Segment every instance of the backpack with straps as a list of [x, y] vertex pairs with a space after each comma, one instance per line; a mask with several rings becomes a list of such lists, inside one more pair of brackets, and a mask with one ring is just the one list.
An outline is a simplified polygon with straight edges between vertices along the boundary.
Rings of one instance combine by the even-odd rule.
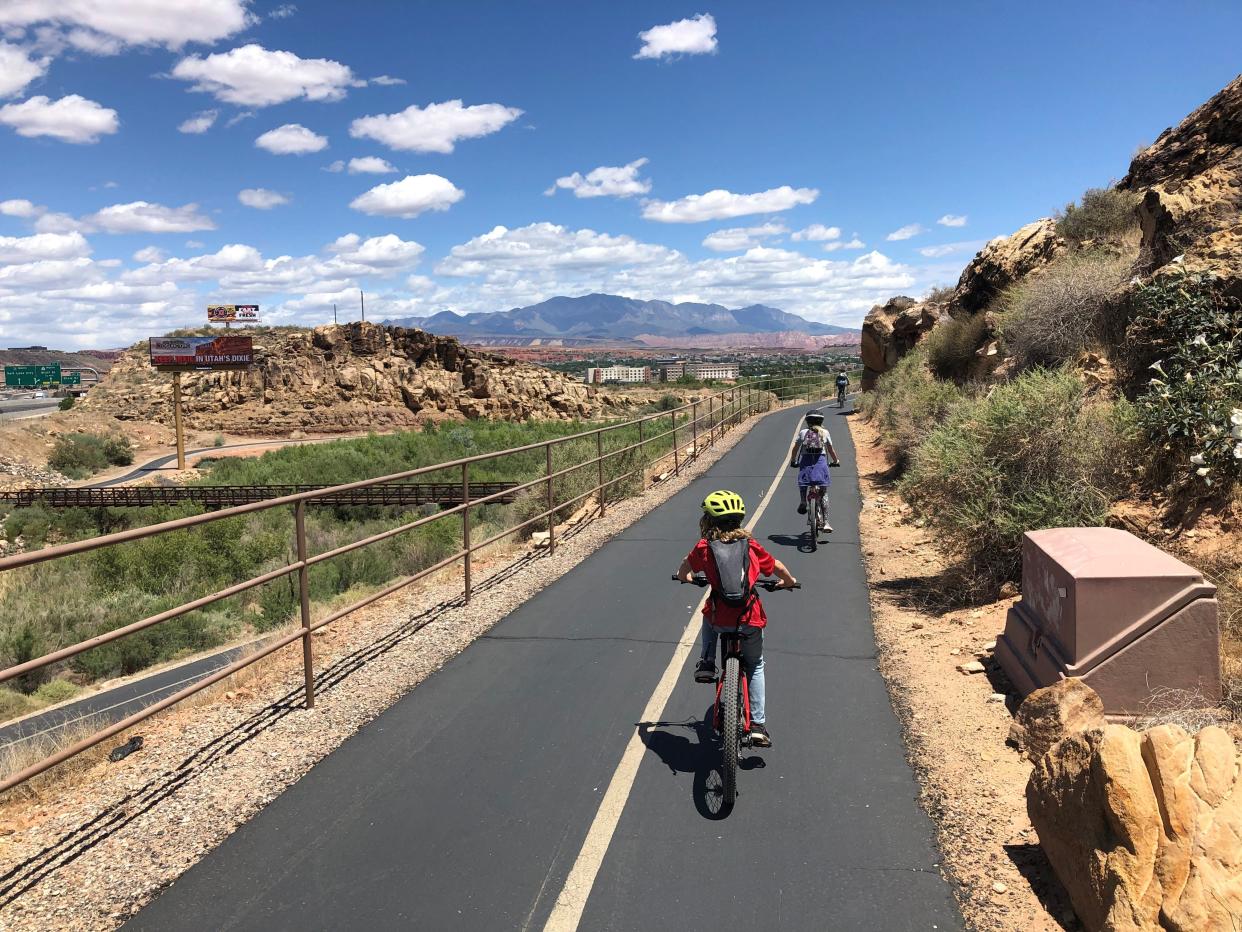
[[755, 591], [750, 579], [750, 542], [749, 537], [734, 541], [709, 541], [709, 547], [721, 585], [713, 589], [713, 597], [729, 607], [744, 609], [748, 608], [755, 598]]
[[818, 427], [808, 427], [805, 431], [801, 443], [801, 450], [802, 454], [821, 454], [824, 450], [823, 436]]

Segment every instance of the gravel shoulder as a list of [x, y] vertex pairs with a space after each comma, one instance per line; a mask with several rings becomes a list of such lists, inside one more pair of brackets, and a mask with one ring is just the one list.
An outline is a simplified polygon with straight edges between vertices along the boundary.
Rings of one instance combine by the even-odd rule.
[[[925, 529], [919, 526], [893, 486], [888, 460], [877, 444], [875, 429], [862, 418], [852, 419], [863, 502], [860, 524], [880, 666], [903, 726], [910, 760], [920, 779], [922, 803], [935, 821], [945, 867], [969, 927], [990, 932], [1056, 932], [1080, 928], [1065, 894], [1042, 853], [1026, 813], [1024, 792], [1032, 764], [1005, 744], [1016, 700], [990, 660], [991, 648], [1014, 598], [986, 604], [967, 604], [946, 587], [947, 560]], [[958, 667], [979, 659], [986, 671], [963, 674]]]
[[[0, 802], [0, 930], [114, 929], [319, 761], [523, 602], [594, 552], [602, 543], [669, 498], [728, 451], [756, 421], [752, 420], [725, 437], [682, 472], [635, 498], [610, 506], [606, 517], [581, 523], [558, 535], [557, 553], [498, 553], [491, 561], [475, 561], [475, 598], [463, 605], [456, 573], [404, 590], [322, 630], [315, 638], [317, 696], [314, 710], [302, 708], [301, 653], [294, 644], [220, 685], [200, 702], [175, 707], [77, 760]], [[136, 734], [144, 737], [143, 749], [116, 763], [109, 763], [105, 753]]]

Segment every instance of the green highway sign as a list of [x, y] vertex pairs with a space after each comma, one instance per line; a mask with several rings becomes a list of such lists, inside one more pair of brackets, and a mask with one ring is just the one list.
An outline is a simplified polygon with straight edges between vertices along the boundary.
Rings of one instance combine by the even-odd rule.
[[23, 366], [5, 366], [5, 387], [32, 387], [60, 383], [62, 379], [61, 365], [56, 363], [49, 365]]
[[81, 384], [81, 372], [66, 372], [62, 374], [61, 381], [61, 385], [76, 385]]

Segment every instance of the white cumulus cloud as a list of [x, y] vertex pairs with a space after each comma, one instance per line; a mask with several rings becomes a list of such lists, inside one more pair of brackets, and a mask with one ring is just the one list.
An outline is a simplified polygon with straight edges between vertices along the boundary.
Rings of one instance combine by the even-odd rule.
[[381, 75], [370, 79], [369, 83], [382, 86], [391, 86], [404, 85], [408, 82], [404, 79], [387, 75]]
[[0, 215], [22, 218], [33, 218], [45, 212], [45, 208], [41, 207], [26, 199], [11, 199], [0, 202]]
[[99, 142], [99, 136], [116, 133], [119, 125], [116, 111], [105, 107], [94, 101], [72, 94], [53, 101], [46, 96], [34, 96], [20, 103], [0, 106], [0, 123], [13, 127], [18, 134], [27, 137], [48, 136], [73, 144], [89, 144]]
[[394, 234], [388, 234], [363, 240], [359, 235], [350, 233], [339, 238], [326, 248], [344, 262], [354, 264], [373, 270], [407, 268], [416, 263], [425, 249], [422, 245], [413, 241], [404, 241]]
[[577, 198], [587, 198], [610, 196], [623, 198], [651, 192], [651, 180], [639, 177], [639, 170], [650, 161], [646, 158], [641, 158], [622, 166], [599, 166], [585, 175], [578, 172], [556, 179], [555, 184], [544, 193], [552, 196], [559, 189], [570, 190]]
[[375, 186], [352, 201], [350, 205], [353, 209], [372, 215], [412, 218], [429, 210], [444, 211], [464, 197], [464, 193], [447, 179], [435, 174], [423, 174], [414, 176], [407, 176], [399, 181]]
[[842, 230], [838, 227], [831, 227], [820, 224], [813, 224], [803, 229], [795, 232], [790, 236], [793, 241], [828, 241], [840, 239]]
[[652, 200], [644, 204], [643, 215], [646, 219], [667, 223], [688, 223], [730, 218], [753, 214], [778, 212], [814, 202], [820, 193], [816, 188], [795, 188], [786, 185], [753, 194], [737, 194], [719, 188], [700, 195], [690, 195], [671, 202]]
[[[368, 156], [351, 158], [348, 164], [348, 173], [353, 174], [385, 174], [398, 172], [396, 168], [381, 157]], [[341, 170], [330, 166], [327, 170], [334, 171]]]
[[173, 77], [193, 82], [192, 90], [210, 93], [222, 101], [244, 106], [263, 107], [303, 98], [314, 101], [339, 101], [357, 81], [349, 66], [327, 59], [304, 59], [291, 52], [269, 50], [253, 43], [222, 53], [216, 53], [204, 57], [190, 56], [177, 63], [171, 72]]
[[638, 34], [643, 44], [633, 59], [658, 59], [683, 55], [714, 53], [718, 45], [716, 37], [717, 23], [711, 14], [700, 14], [690, 18], [652, 27]]
[[67, 41], [84, 51], [101, 51], [112, 55], [121, 45], [159, 45], [176, 49], [189, 42], [212, 43], [241, 31], [252, 21], [246, 7], [249, 0], [9, 0], [0, 4], [0, 27], [47, 27], [68, 32]]
[[836, 240], [825, 243], [824, 250], [830, 252], [841, 250], [855, 250], [865, 248], [866, 244], [859, 238], [855, 235], [850, 241]]
[[485, 136], [496, 132], [522, 115], [522, 110], [493, 103], [465, 107], [460, 99], [427, 105], [424, 109], [414, 104], [399, 113], [362, 116], [351, 123], [350, 135], [355, 138], [370, 138], [397, 150], [421, 152], [451, 153], [457, 141]]
[[164, 251], [154, 246], [150, 246], [137, 250], [133, 255], [133, 259], [138, 262], [143, 263], [157, 263], [163, 261], [165, 257]]
[[44, 58], [38, 60], [32, 59], [27, 51], [15, 45], [0, 40], [0, 98], [18, 95], [33, 81], [46, 73], [48, 61]]
[[219, 114], [217, 110], [212, 109], [201, 112], [183, 121], [178, 127], [179, 132], [186, 134], [204, 134], [215, 124]]
[[733, 252], [745, 250], [761, 244], [763, 240], [788, 233], [787, 227], [779, 223], [769, 223], [758, 226], [721, 229], [710, 234], [702, 241], [702, 245], [711, 250], [721, 252]]
[[290, 198], [278, 192], [262, 188], [242, 189], [238, 195], [239, 202], [248, 207], [265, 210], [290, 203]]
[[925, 228], [921, 224], [913, 223], [902, 227], [890, 233], [886, 236], [886, 240], [891, 241], [903, 241], [926, 232]]
[[16, 265], [47, 260], [59, 260], [74, 259], [87, 256], [92, 252], [88, 242], [79, 232], [64, 234], [40, 233], [26, 237], [0, 237], [0, 263]]
[[962, 227], [966, 225], [968, 217], [964, 215], [959, 215], [945, 214], [936, 221], [940, 225], [948, 227]]
[[89, 228], [95, 228], [110, 233], [181, 233], [215, 229], [215, 224], [211, 219], [199, 213], [198, 205], [191, 203], [176, 208], [140, 200], [124, 204], [112, 205], [82, 219]]
[[328, 141], [326, 137], [317, 134], [301, 124], [286, 124], [264, 133], [255, 139], [255, 146], [275, 154], [285, 155], [292, 154], [298, 155], [320, 151], [327, 147]]
[[985, 245], [985, 241], [981, 240], [948, 243], [921, 248], [917, 250], [920, 254], [928, 258], [941, 258], [950, 255], [977, 251]]

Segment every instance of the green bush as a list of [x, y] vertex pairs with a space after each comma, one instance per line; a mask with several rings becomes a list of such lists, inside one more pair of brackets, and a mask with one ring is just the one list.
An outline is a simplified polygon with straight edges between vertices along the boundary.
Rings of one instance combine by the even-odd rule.
[[1055, 215], [1057, 234], [1074, 243], [1089, 241], [1118, 241], [1127, 233], [1136, 229], [1138, 225], [1136, 209], [1142, 198], [1135, 192], [1111, 188], [1092, 188], [1085, 191], [1078, 204], [1070, 203]]
[[111, 465], [130, 465], [133, 460], [133, 447], [126, 438], [118, 436], [105, 436], [89, 433], [74, 433], [59, 437], [49, 458], [49, 465], [60, 472], [73, 478], [84, 478]]
[[863, 414], [873, 421], [879, 430], [882, 444], [893, 457], [899, 468], [904, 468], [911, 453], [929, 433], [947, 418], [954, 407], [963, 397], [962, 391], [954, 383], [935, 379], [927, 368], [927, 349], [920, 345], [900, 361], [893, 369], [881, 376], [875, 389], [863, 395]]
[[936, 286], [931, 288], [923, 299], [924, 302], [930, 303], [943, 304], [949, 302], [954, 296], [956, 292], [956, 286]]
[[1130, 343], [1141, 347], [1156, 360], [1149, 365], [1151, 377], [1136, 401], [1139, 423], [1154, 446], [1163, 454], [1155, 459], [1164, 469], [1153, 470], [1152, 478], [1158, 481], [1192, 472], [1207, 485], [1227, 489], [1242, 479], [1242, 303], [1224, 294], [1210, 273], [1178, 273], [1161, 278], [1139, 289], [1135, 297], [1135, 318], [1128, 333]]
[[0, 722], [7, 721], [25, 715], [38, 709], [40, 705], [26, 694], [7, 687], [0, 687]]
[[43, 704], [51, 705], [67, 701], [75, 696], [81, 690], [76, 684], [64, 679], [54, 679], [41, 685], [34, 693], [34, 699]]
[[67, 411], [74, 407], [75, 401], [75, 397], [71, 395], [67, 395], [59, 401], [58, 408], [61, 411]]
[[982, 343], [987, 332], [987, 322], [985, 313], [977, 313], [965, 317], [953, 318], [940, 324], [928, 333], [924, 339], [928, 356], [928, 362], [936, 376], [942, 379], [965, 379], [976, 358], [975, 353]]
[[1007, 349], [1021, 369], [1036, 366], [1053, 367], [1072, 360], [1085, 350], [1099, 343], [1116, 344], [1122, 336], [1126, 305], [1119, 288], [1131, 277], [1132, 267], [1129, 259], [1105, 252], [1071, 254], [1055, 262], [1040, 274], [1030, 276], [1006, 291], [1001, 300], [1001, 333]]
[[1134, 417], [1128, 403], [1090, 403], [1073, 372], [1035, 369], [991, 390], [986, 396], [961, 401], [946, 422], [932, 431], [913, 453], [910, 468], [902, 482], [902, 492], [949, 548], [965, 558], [982, 590], [1017, 576], [1020, 569], [1020, 541], [1024, 531], [1053, 527], [1103, 524], [1113, 495], [1135, 465]]

